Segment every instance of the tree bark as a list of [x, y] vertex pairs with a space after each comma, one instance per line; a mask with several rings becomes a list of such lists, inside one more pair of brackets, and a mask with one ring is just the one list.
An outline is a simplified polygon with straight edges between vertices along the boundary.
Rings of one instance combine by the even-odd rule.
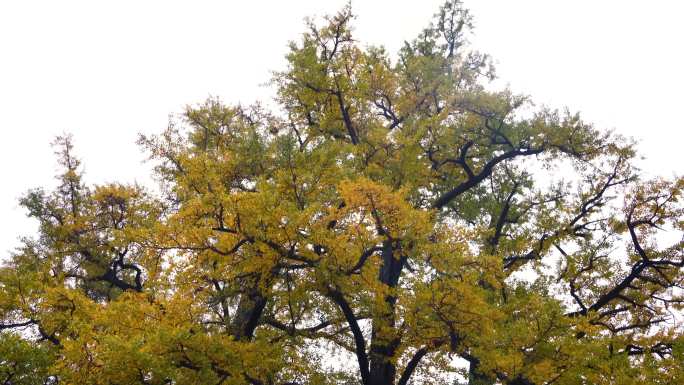
[[495, 385], [495, 380], [489, 377], [482, 373], [479, 369], [480, 365], [480, 361], [477, 358], [473, 357], [470, 360], [468, 376], [468, 385]]
[[[370, 366], [368, 385], [394, 385], [397, 369], [393, 360], [396, 349], [399, 343], [399, 336], [390, 334], [395, 326], [395, 309], [397, 299], [395, 295], [390, 294], [384, 296], [385, 309], [374, 316], [372, 320], [372, 328], [370, 352], [369, 356]], [[392, 241], [384, 241], [381, 253], [382, 264], [379, 274], [380, 282], [392, 289], [397, 287], [404, 262], [402, 258], [395, 258]]]
[[258, 283], [255, 283], [254, 286], [250, 287], [241, 295], [235, 315], [230, 324], [229, 333], [238, 341], [247, 341], [251, 340], [267, 302], [267, 298], [263, 296], [258, 287]]

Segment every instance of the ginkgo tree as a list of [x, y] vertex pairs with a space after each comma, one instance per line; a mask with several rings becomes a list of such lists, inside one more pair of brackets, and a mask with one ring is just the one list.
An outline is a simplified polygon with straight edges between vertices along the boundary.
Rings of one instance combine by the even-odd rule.
[[684, 271], [684, 178], [644, 179], [634, 165], [634, 143], [614, 133], [598, 130], [575, 114], [534, 107], [526, 97], [488, 87], [495, 74], [488, 55], [472, 50], [466, 42], [473, 25], [471, 13], [458, 1], [447, 1], [422, 33], [392, 57], [381, 47], [363, 47], [353, 36], [351, 7], [321, 21], [309, 20], [301, 40], [290, 43], [286, 68], [273, 76], [277, 107], [226, 105], [214, 98], [188, 108], [158, 136], [140, 136], [139, 143], [149, 155], [159, 187], [154, 193], [134, 184], [86, 185], [70, 136], [59, 137], [54, 144], [61, 169], [55, 190], [32, 189], [20, 200], [40, 229], [6, 260], [0, 270], [0, 381], [6, 384], [339, 384], [396, 385], [465, 382], [469, 384], [678, 384], [684, 382], [684, 343], [681, 320]]

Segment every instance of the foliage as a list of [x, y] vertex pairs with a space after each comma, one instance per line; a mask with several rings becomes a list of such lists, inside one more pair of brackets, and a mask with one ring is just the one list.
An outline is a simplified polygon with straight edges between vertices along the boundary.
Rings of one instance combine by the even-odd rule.
[[[30, 190], [20, 202], [39, 223], [38, 237], [28, 239], [0, 268], [0, 373], [6, 384], [362, 384], [366, 385], [435, 383], [459, 372], [471, 384], [675, 384], [684, 382], [681, 320], [684, 214], [682, 178], [645, 180], [633, 166], [636, 151], [628, 140], [594, 128], [574, 114], [535, 108], [526, 97], [486, 87], [494, 72], [487, 55], [471, 50], [466, 42], [474, 21], [458, 0], [445, 3], [430, 26], [392, 58], [382, 47], [362, 48], [353, 37], [350, 6], [319, 24], [307, 20], [307, 32], [289, 48], [287, 69], [274, 75], [280, 110], [268, 113], [262, 106], [228, 106], [215, 99], [190, 107], [159, 136], [139, 137], [155, 166], [159, 195], [132, 184], [85, 185], [69, 136], [56, 139], [57, 154], [62, 170], [55, 191]], [[456, 357], [468, 361], [466, 370], [454, 363]]]

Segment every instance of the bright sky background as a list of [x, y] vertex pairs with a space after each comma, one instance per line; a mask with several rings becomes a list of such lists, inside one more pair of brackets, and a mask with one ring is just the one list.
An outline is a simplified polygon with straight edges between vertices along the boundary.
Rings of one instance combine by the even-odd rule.
[[[229, 103], [268, 100], [272, 92], [262, 85], [270, 78], [270, 71], [283, 69], [287, 42], [304, 32], [303, 17], [336, 12], [346, 0], [152, 1], [63, 1], [0, 0], [0, 125], [2, 144], [0, 155], [0, 258], [18, 244], [17, 237], [35, 232], [35, 226], [17, 205], [17, 198], [30, 187], [54, 186], [55, 161], [49, 144], [57, 133], [73, 133], [77, 152], [85, 164], [88, 183], [147, 181], [149, 168], [134, 141], [139, 132], [155, 133], [165, 128], [170, 113], [180, 112], [185, 104], [199, 102], [214, 94]], [[632, 1], [465, 0], [475, 16], [476, 36], [471, 40], [478, 49], [494, 56], [502, 85], [509, 84], [514, 91], [531, 95], [537, 103], [582, 112], [586, 120], [638, 139], [645, 159], [641, 166], [651, 174], [670, 175], [684, 171], [683, 143], [684, 39], [684, 2], [672, 0]], [[425, 26], [443, 0], [354, 0], [356, 36], [364, 44], [383, 45], [395, 53], [404, 40], [411, 39]]]

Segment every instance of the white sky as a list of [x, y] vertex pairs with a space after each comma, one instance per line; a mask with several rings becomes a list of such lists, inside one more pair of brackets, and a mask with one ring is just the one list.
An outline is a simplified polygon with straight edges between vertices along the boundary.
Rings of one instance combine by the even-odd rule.
[[[210, 95], [219, 96], [228, 103], [268, 100], [272, 92], [261, 85], [270, 79], [270, 71], [283, 69], [287, 43], [304, 31], [303, 17], [336, 12], [345, 0], [240, 1], [63, 1], [0, 0], [0, 128], [3, 140], [0, 155], [0, 258], [18, 244], [17, 237], [35, 232], [35, 226], [17, 205], [17, 198], [30, 187], [52, 186], [56, 165], [49, 144], [57, 133], [73, 132], [76, 148], [85, 165], [88, 182], [146, 181], [149, 167], [141, 163], [144, 157], [134, 143], [138, 132], [157, 133], [166, 126], [168, 114], [180, 112], [185, 104], [199, 102]], [[514, 91], [528, 94], [541, 104], [581, 111], [587, 120], [640, 140], [646, 172], [668, 176], [684, 171], [682, 151], [683, 131], [684, 54], [682, 42], [684, 35], [684, 2], [672, 0], [632, 1], [465, 0], [474, 13], [476, 25], [475, 47], [494, 56], [502, 84], [509, 84]], [[406, 39], [412, 39], [426, 24], [443, 0], [354, 0], [357, 38], [367, 44], [383, 44], [394, 53]]]

